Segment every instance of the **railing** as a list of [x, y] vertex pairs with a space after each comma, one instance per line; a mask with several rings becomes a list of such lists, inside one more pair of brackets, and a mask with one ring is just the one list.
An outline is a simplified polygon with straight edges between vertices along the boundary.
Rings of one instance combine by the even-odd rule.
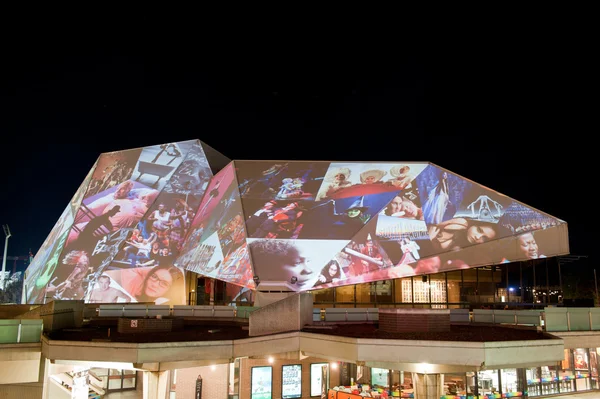
[[545, 323], [546, 331], [551, 332], [586, 331], [596, 331], [600, 330], [600, 308], [545, 308]]
[[220, 318], [233, 318], [235, 315], [235, 308], [230, 306], [206, 306], [176, 305], [172, 306], [166, 305], [140, 304], [103, 304], [98, 306], [98, 317], [167, 317], [171, 316], [180, 317], [197, 317]]
[[29, 343], [35, 343], [40, 342], [43, 328], [43, 320], [39, 319], [0, 319], [0, 344]]
[[313, 309], [313, 321], [318, 322], [318, 321], [331, 322], [373, 322], [379, 320], [378, 308], [326, 308], [324, 309]]

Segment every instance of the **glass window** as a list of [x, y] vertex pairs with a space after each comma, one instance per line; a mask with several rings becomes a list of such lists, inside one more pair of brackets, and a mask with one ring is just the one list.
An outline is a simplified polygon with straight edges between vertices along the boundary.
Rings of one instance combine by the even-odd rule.
[[560, 393], [569, 392], [573, 392], [575, 389], [575, 375], [572, 369], [573, 364], [572, 363], [570, 350], [566, 349], [564, 351], [564, 359], [560, 363], [560, 368], [558, 373], [558, 377], [560, 389]]
[[429, 275], [430, 293], [432, 308], [446, 308], [447, 293], [446, 284], [446, 280], [445, 273], [438, 273], [438, 274]]
[[403, 279], [397, 279], [393, 280], [395, 285], [395, 303], [412, 303], [412, 298], [409, 290], [407, 297], [403, 288], [404, 284], [403, 281], [409, 280], [408, 281], [410, 286], [410, 278], [405, 278]]
[[323, 289], [315, 291], [313, 291], [314, 298], [314, 302], [333, 302], [334, 300], [334, 288], [326, 288], [328, 289]]
[[462, 277], [461, 271], [453, 271], [447, 273], [447, 282], [448, 280], [447, 289], [447, 295], [449, 304], [456, 303], [461, 303], [460, 295], [460, 291], [462, 286]]
[[501, 369], [502, 392], [503, 394], [514, 393], [518, 393], [523, 394], [519, 390], [518, 377], [516, 368], [509, 369]]
[[460, 374], [444, 374], [444, 380], [443, 378], [444, 386], [444, 391], [445, 395], [464, 396], [466, 395], [466, 377], [464, 373]]
[[484, 395], [493, 394], [499, 392], [500, 387], [498, 377], [498, 370], [483, 370], [478, 372], [478, 377], [479, 395]]
[[461, 302], [478, 303], [479, 300], [477, 294], [477, 273], [476, 269], [462, 269], [463, 277], [463, 285], [461, 291]]
[[496, 282], [492, 271], [490, 267], [482, 267], [478, 269], [478, 277], [479, 281], [478, 292], [479, 293], [481, 302], [486, 303], [495, 303], [496, 287]]
[[376, 296], [376, 301], [378, 304], [387, 303], [393, 303], [392, 288], [393, 280], [386, 280], [382, 281], [378, 281], [371, 284], [371, 289], [374, 293]]
[[344, 286], [335, 288], [336, 292], [336, 303], [349, 303], [353, 304], [354, 302], [354, 292], [355, 286], [351, 285], [349, 286]]
[[533, 367], [525, 369], [526, 375], [528, 395], [531, 397], [536, 396], [541, 396], [541, 382], [540, 369], [537, 367]]
[[375, 289], [371, 287], [376, 283], [365, 283], [361, 284], [356, 284], [356, 303], [375, 303]]

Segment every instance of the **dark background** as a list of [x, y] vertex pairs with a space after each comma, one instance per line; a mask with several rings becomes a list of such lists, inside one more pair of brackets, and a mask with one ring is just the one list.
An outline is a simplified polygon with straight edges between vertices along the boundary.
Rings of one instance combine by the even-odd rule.
[[162, 41], [149, 31], [159, 20], [144, 16], [113, 22], [111, 26], [128, 26], [128, 32], [113, 42], [102, 38], [67, 44], [41, 34], [30, 40], [8, 41], [2, 52], [0, 83], [0, 130], [2, 134], [0, 222], [11, 227], [9, 255], [35, 253], [100, 153], [176, 141], [199, 138], [232, 159], [294, 159], [376, 161], [430, 161], [570, 223], [571, 254], [591, 256], [593, 242], [587, 225], [599, 218], [595, 199], [595, 125], [582, 128], [580, 123], [591, 108], [584, 95], [589, 79], [585, 55], [571, 54], [551, 46], [471, 48], [460, 51], [451, 46], [438, 52], [427, 48], [409, 54], [390, 47], [385, 51], [328, 51], [316, 53], [311, 48], [275, 45], [263, 58], [249, 44], [222, 45], [219, 53], [199, 42]]

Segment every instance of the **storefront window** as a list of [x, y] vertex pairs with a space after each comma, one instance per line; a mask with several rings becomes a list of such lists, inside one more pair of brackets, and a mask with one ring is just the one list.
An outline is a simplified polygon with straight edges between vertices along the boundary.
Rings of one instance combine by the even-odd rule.
[[501, 383], [502, 381], [501, 389], [503, 394], [512, 394], [515, 396], [520, 396], [523, 394], [520, 390], [520, 385], [518, 379], [518, 372], [516, 368], [510, 369], [501, 369]]
[[463, 372], [462, 374], [444, 374], [444, 380], [443, 378], [444, 387], [444, 391], [445, 395], [464, 396], [466, 395], [466, 376]]
[[598, 371], [598, 366], [599, 352], [600, 348], [591, 348], [590, 351], [590, 371], [592, 382], [592, 389], [596, 389], [600, 388], [598, 381], [599, 376]]
[[486, 395], [498, 393], [500, 388], [498, 376], [498, 370], [484, 370], [478, 372], [478, 379], [479, 395]]
[[541, 379], [540, 370], [537, 366], [532, 368], [527, 368], [526, 371], [527, 391], [529, 396], [532, 397], [536, 396], [540, 396], [542, 391], [541, 388]]
[[589, 357], [587, 348], [578, 348], [573, 350], [573, 362], [575, 370], [575, 374], [576, 390], [579, 391], [589, 390], [592, 389], [591, 385], [590, 376]]
[[560, 365], [561, 367], [558, 374], [559, 388], [561, 393], [569, 392], [573, 392], [575, 389], [575, 375], [572, 369], [571, 353], [568, 349], [564, 349], [564, 359], [562, 360]]
[[370, 304], [371, 303], [375, 303], [375, 289], [371, 287], [376, 283], [365, 283], [361, 284], [356, 284], [356, 300], [357, 304], [360, 303]]

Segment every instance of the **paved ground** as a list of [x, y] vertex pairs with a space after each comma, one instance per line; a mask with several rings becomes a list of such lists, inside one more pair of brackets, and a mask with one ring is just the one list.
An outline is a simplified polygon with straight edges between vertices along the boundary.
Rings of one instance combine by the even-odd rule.
[[600, 392], [596, 391], [592, 392], [584, 393], [569, 394], [557, 396], [553, 396], [552, 399], [600, 399]]

